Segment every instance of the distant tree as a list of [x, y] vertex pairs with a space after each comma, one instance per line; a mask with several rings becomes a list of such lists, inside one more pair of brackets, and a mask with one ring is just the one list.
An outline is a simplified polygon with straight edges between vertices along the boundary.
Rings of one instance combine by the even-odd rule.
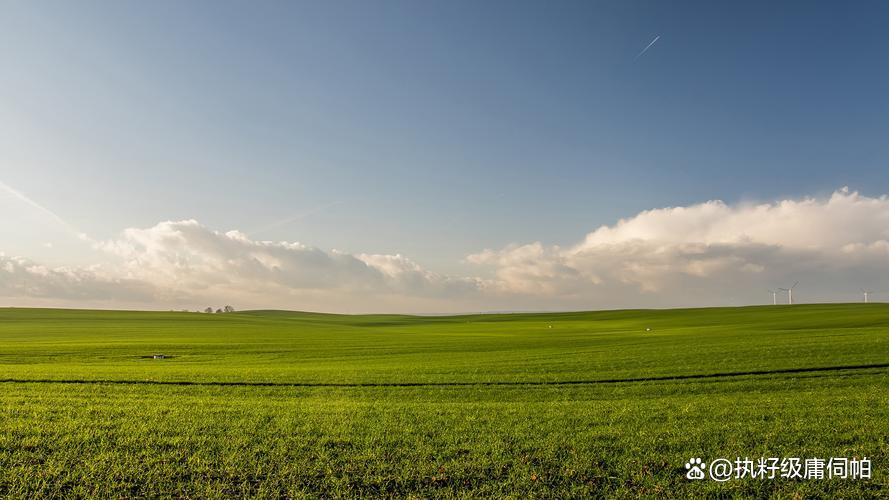
[[223, 313], [222, 309], [218, 309], [215, 311], [218, 315], [219, 314]]
[[213, 311], [212, 307], [208, 307], [204, 309], [205, 314], [206, 313], [213, 313]]
[[224, 310], [225, 313], [230, 313], [235, 312], [235, 309], [230, 305], [226, 305], [223, 310]]

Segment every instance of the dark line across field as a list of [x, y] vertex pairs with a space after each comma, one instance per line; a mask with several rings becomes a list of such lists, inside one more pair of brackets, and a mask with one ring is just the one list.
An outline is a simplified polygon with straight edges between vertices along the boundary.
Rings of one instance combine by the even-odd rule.
[[77, 379], [0, 379], [0, 383], [21, 384], [31, 383], [52, 384], [98, 384], [193, 386], [233, 386], [256, 387], [343, 387], [347, 388], [374, 387], [423, 387], [446, 386], [553, 386], [586, 385], [670, 381], [752, 376], [765, 376], [769, 375], [875, 369], [889, 368], [889, 363], [781, 369], [770, 370], [727, 372], [721, 373], [611, 379], [555, 381], [489, 381], [467, 382], [411, 382], [347, 383], [267, 382], [205, 381], [118, 380], [99, 379], [95, 380]]

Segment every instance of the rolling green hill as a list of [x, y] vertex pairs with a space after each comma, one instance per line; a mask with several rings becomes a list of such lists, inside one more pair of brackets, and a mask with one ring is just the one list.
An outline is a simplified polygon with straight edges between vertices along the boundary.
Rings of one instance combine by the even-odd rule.
[[[468, 495], [520, 496], [725, 494], [729, 495], [812, 494], [883, 497], [887, 492], [886, 464], [889, 429], [889, 304], [833, 304], [730, 308], [446, 316], [344, 315], [269, 311], [217, 314], [25, 309], [0, 309], [0, 496], [239, 496]], [[683, 465], [690, 457], [869, 457], [874, 465], [873, 479], [688, 481]]]

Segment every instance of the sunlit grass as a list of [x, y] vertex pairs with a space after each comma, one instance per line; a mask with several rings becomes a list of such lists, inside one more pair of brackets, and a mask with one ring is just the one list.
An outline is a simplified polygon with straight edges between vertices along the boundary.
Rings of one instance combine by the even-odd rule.
[[[0, 496], [331, 496], [380, 495], [575, 496], [597, 494], [677, 496], [701, 494], [885, 496], [889, 403], [889, 306], [870, 304], [687, 310], [447, 317], [349, 316], [264, 312], [217, 315], [0, 309], [0, 380], [0, 453]], [[689, 457], [739, 456], [869, 456], [875, 465], [873, 480], [689, 482], [681, 467]], [[145, 357], [157, 353], [173, 356], [161, 361]], [[186, 382], [206, 385], [160, 385], [156, 383]]]

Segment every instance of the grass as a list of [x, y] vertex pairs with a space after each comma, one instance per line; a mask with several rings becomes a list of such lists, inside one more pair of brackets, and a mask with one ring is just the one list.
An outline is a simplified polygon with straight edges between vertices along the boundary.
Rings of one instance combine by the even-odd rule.
[[[201, 497], [250, 496], [514, 496], [833, 496], [885, 498], [889, 484], [886, 473], [889, 427], [889, 304], [836, 304], [676, 310], [420, 317], [385, 315], [347, 316], [266, 311], [210, 315], [189, 313], [0, 309], [0, 496], [178, 496]], [[740, 480], [723, 483], [685, 480], [683, 464], [691, 457], [870, 457], [874, 468], [872, 480]], [[158, 352], [173, 357], [161, 360], [149, 358]]]

